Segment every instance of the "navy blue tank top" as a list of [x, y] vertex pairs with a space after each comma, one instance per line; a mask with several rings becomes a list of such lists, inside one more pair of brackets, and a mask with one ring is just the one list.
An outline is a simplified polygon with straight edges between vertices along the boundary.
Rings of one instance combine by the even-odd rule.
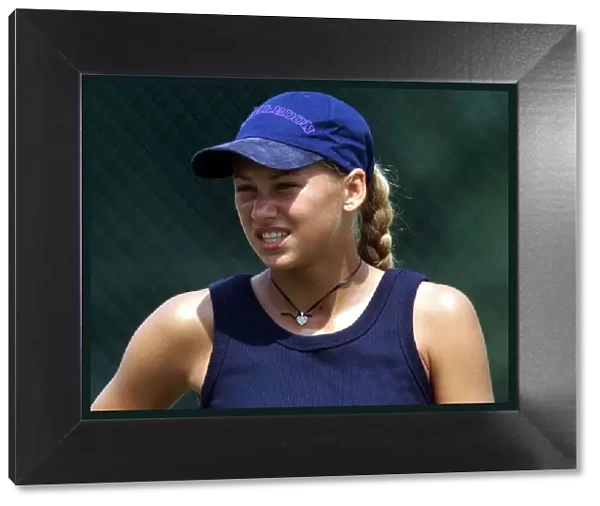
[[270, 317], [256, 297], [252, 288], [250, 274], [238, 274], [209, 285], [214, 317], [214, 342], [205, 380], [198, 398], [201, 408], [319, 407], [425, 404], [433, 402], [426, 374], [415, 344], [413, 333], [413, 307], [417, 287], [427, 277], [407, 269], [388, 269], [384, 273], [367, 307], [353, 324], [337, 332], [310, 336], [294, 334], [282, 328]]

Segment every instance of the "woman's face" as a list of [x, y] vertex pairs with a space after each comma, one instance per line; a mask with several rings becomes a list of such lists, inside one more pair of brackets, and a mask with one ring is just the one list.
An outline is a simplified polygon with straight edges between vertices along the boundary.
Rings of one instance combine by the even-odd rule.
[[348, 218], [343, 211], [345, 194], [341, 175], [329, 168], [321, 165], [313, 165], [299, 170], [285, 171], [271, 169], [241, 158], [236, 165], [234, 180], [236, 208], [246, 237], [257, 254], [269, 268], [290, 268], [311, 264], [325, 252], [341, 246], [349, 233]]

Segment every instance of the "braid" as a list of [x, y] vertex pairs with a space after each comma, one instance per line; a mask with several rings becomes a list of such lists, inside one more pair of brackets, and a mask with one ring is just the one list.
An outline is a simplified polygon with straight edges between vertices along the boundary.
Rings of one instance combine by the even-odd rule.
[[[393, 269], [394, 263], [392, 248], [392, 238], [390, 230], [394, 215], [394, 211], [389, 199], [390, 191], [390, 185], [381, 167], [376, 164], [372, 176], [367, 185], [367, 197], [356, 216], [353, 226], [353, 232], [359, 256], [368, 264], [381, 270]], [[344, 177], [345, 173], [332, 162], [324, 161], [323, 165], [334, 170]]]
[[383, 270], [392, 268], [394, 264], [392, 249], [392, 237], [390, 233], [390, 227], [393, 221], [394, 213], [389, 197], [390, 191], [389, 183], [380, 167], [376, 166], [372, 177], [367, 186], [367, 197], [358, 214], [357, 226], [358, 252], [363, 260], [374, 267]]

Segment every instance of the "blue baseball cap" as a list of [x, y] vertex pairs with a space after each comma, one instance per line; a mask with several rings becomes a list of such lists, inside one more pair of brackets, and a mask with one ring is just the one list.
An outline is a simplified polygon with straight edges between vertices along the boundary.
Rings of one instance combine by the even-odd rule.
[[241, 155], [267, 167], [280, 170], [294, 170], [325, 160], [335, 163], [340, 169], [349, 172], [357, 168], [363, 169], [368, 179], [374, 171], [374, 154], [372, 134], [366, 120], [354, 108], [338, 99], [320, 92], [294, 91], [276, 95], [257, 107], [243, 123], [233, 141], [200, 150], [192, 157], [192, 172], [200, 178], [221, 178], [233, 175], [233, 160], [235, 155]]

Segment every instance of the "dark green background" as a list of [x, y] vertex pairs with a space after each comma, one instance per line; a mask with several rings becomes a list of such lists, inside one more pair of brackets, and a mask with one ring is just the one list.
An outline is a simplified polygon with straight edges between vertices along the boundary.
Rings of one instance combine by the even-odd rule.
[[[402, 85], [389, 83], [313, 82], [238, 79], [83, 76], [83, 154], [84, 271], [87, 275], [84, 309], [84, 378], [89, 374], [89, 398], [93, 400], [115, 372], [125, 348], [136, 328], [158, 305], [177, 293], [206, 287], [211, 281], [241, 271], [258, 272], [263, 267], [247, 244], [235, 215], [231, 181], [197, 182], [190, 173], [190, 158], [199, 148], [231, 140], [252, 108], [276, 93], [294, 89], [312, 89], [330, 93], [356, 107], [372, 126], [377, 160], [392, 167], [393, 203], [398, 210], [393, 230], [395, 254], [400, 265], [426, 273], [432, 281], [453, 285], [468, 295], [480, 316], [488, 351], [497, 402], [513, 400], [511, 324], [515, 314], [509, 314], [509, 257], [509, 217], [514, 215], [509, 187], [515, 179], [515, 145], [511, 122], [514, 99], [512, 88], [497, 86]], [[194, 397], [187, 393], [176, 405], [177, 409], [195, 407]]]

